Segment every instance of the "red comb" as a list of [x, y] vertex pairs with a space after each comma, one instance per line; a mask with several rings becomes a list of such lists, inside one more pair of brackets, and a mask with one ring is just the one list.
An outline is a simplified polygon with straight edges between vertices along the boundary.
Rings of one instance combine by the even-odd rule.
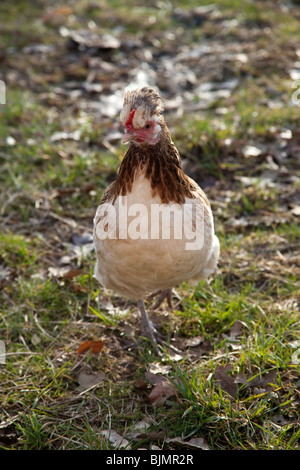
[[126, 128], [129, 129], [133, 129], [132, 121], [134, 116], [134, 114], [136, 110], [134, 108], [130, 113], [128, 118], [125, 124]]

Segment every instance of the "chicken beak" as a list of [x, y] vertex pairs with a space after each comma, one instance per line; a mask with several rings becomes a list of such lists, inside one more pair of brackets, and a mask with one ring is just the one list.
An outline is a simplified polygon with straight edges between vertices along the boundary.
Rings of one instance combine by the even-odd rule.
[[126, 131], [123, 137], [122, 142], [124, 144], [126, 144], [135, 139], [135, 136], [133, 132], [131, 131]]

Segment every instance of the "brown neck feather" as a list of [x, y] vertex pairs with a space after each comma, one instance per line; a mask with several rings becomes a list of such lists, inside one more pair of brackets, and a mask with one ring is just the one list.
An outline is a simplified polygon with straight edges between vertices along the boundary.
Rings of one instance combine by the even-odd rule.
[[153, 191], [153, 196], [157, 194], [160, 196], [162, 203], [167, 203], [171, 202], [176, 203], [183, 204], [186, 197], [193, 198], [197, 197], [195, 193], [202, 190], [189, 178], [185, 174], [182, 168], [180, 156], [176, 148], [172, 142], [168, 129], [165, 127], [161, 138], [157, 144], [153, 145], [144, 144], [140, 145], [131, 144], [121, 163], [116, 180], [109, 186], [103, 195], [101, 203], [112, 201], [114, 202], [119, 195], [124, 196], [131, 192], [136, 173], [141, 170], [144, 174], [145, 178], [149, 180]]
[[116, 181], [115, 190], [115, 198], [119, 195], [125, 195], [131, 191], [137, 169], [143, 171], [145, 176], [150, 182], [154, 196], [157, 192], [163, 203], [173, 202], [183, 204], [186, 197], [194, 198], [192, 191], [195, 190], [187, 177], [182, 170], [181, 160], [177, 150], [167, 134], [155, 145], [137, 145], [131, 144], [121, 164]]

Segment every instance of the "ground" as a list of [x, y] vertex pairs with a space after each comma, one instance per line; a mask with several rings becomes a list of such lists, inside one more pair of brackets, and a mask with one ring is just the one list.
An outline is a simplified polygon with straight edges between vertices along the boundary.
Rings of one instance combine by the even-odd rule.
[[[1, 3], [0, 93], [0, 184], [0, 354], [0, 447], [7, 449], [110, 449], [114, 448], [181, 449], [299, 449], [299, 195], [300, 17], [299, 2], [222, 0], [217, 2], [176, 2], [88, 1], [35, 1], [29, 8], [26, 1]], [[176, 286], [182, 300], [171, 312], [165, 304], [154, 313], [150, 311], [153, 300], [146, 301], [152, 319], [178, 352], [166, 350], [159, 359], [146, 341], [137, 348], [132, 346], [141, 333], [136, 305], [103, 290], [93, 277], [94, 255], [91, 239], [93, 217], [103, 190], [113, 180], [125, 149], [121, 144], [122, 130], [118, 118], [125, 86], [134, 82], [140, 86], [146, 82], [159, 88], [165, 99], [165, 117], [181, 155], [185, 171], [203, 187], [211, 202], [221, 246], [220, 262], [215, 278], [192, 287], [186, 285]]]

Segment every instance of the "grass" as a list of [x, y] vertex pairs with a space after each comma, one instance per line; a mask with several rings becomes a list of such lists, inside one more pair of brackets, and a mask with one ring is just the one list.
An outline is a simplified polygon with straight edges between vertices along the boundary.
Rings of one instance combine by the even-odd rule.
[[[128, 15], [128, 2], [102, 2], [102, 9], [83, 0], [79, 2], [66, 2], [65, 10], [57, 3], [36, 2], [24, 22], [20, 20], [26, 9], [26, 2], [1, 5], [3, 47], [2, 79], [7, 82], [7, 105], [1, 105], [0, 152], [0, 338], [6, 348], [6, 362], [0, 366], [0, 448], [5, 449], [111, 449], [115, 446], [101, 434], [106, 428], [127, 439], [131, 448], [181, 448], [176, 439], [202, 438], [211, 449], [299, 450], [299, 366], [297, 359], [299, 332], [299, 228], [297, 210], [299, 136], [297, 130], [299, 107], [291, 104], [291, 83], [286, 72], [297, 58], [291, 53], [299, 37], [299, 15], [282, 12], [279, 6], [270, 9], [268, 2], [241, 2], [226, 0], [218, 2], [220, 17], [208, 17], [202, 26], [183, 22], [180, 11], [175, 16], [166, 3], [164, 14], [154, 5], [140, 5]], [[107, 135], [118, 130], [115, 119], [100, 119], [84, 107], [93, 97], [73, 101], [54, 95], [55, 87], [63, 87], [71, 81], [83, 81], [87, 72], [78, 58], [78, 69], [58, 31], [63, 26], [72, 29], [87, 28], [92, 20], [107, 33], [122, 25], [118, 34], [124, 41], [136, 39], [136, 32], [144, 44], [168, 55], [164, 31], [173, 32], [186, 48], [197, 46], [199, 40], [226, 44], [229, 51], [233, 43], [242, 44], [250, 60], [243, 65], [228, 63], [220, 56], [213, 69], [217, 73], [237, 77], [240, 83], [227, 98], [219, 97], [205, 109], [179, 117], [169, 112], [168, 119], [174, 140], [187, 164], [187, 172], [204, 186], [211, 201], [221, 245], [221, 258], [217, 275], [211, 283], [202, 282], [193, 288], [185, 284], [177, 287], [183, 302], [171, 315], [165, 307], [152, 316], [159, 328], [184, 354], [175, 356], [166, 349], [164, 359], [158, 359], [146, 342], [138, 349], [128, 347], [140, 334], [136, 308], [101, 288], [92, 275], [95, 254], [77, 239], [91, 233], [92, 220], [102, 191], [115, 176], [124, 149], [118, 142], [107, 143]], [[176, 393], [154, 407], [149, 397], [155, 386], [145, 373], [153, 371], [171, 380]], [[23, 54], [22, 48], [33, 44], [55, 45], [49, 57]], [[85, 340], [103, 340], [104, 348], [97, 354], [78, 354], [77, 349]], [[97, 384], [80, 388], [81, 371], [105, 375]], [[258, 146], [262, 153], [255, 157], [244, 157], [245, 145]], [[222, 21], [237, 18], [238, 22], [224, 37]], [[199, 4], [190, 0], [173, 4], [187, 12]], [[130, 434], [141, 421], [148, 422], [147, 432]], [[260, 63], [254, 49], [267, 51], [266, 59]], [[111, 82], [123, 81], [124, 70], [109, 78]], [[68, 139], [54, 138], [60, 132], [70, 133]], [[280, 133], [292, 130], [292, 138], [286, 140]], [[272, 106], [272, 96], [280, 101], [280, 107]], [[7, 52], [6, 47], [14, 47], [15, 57]], [[208, 73], [201, 82], [215, 80]]]

